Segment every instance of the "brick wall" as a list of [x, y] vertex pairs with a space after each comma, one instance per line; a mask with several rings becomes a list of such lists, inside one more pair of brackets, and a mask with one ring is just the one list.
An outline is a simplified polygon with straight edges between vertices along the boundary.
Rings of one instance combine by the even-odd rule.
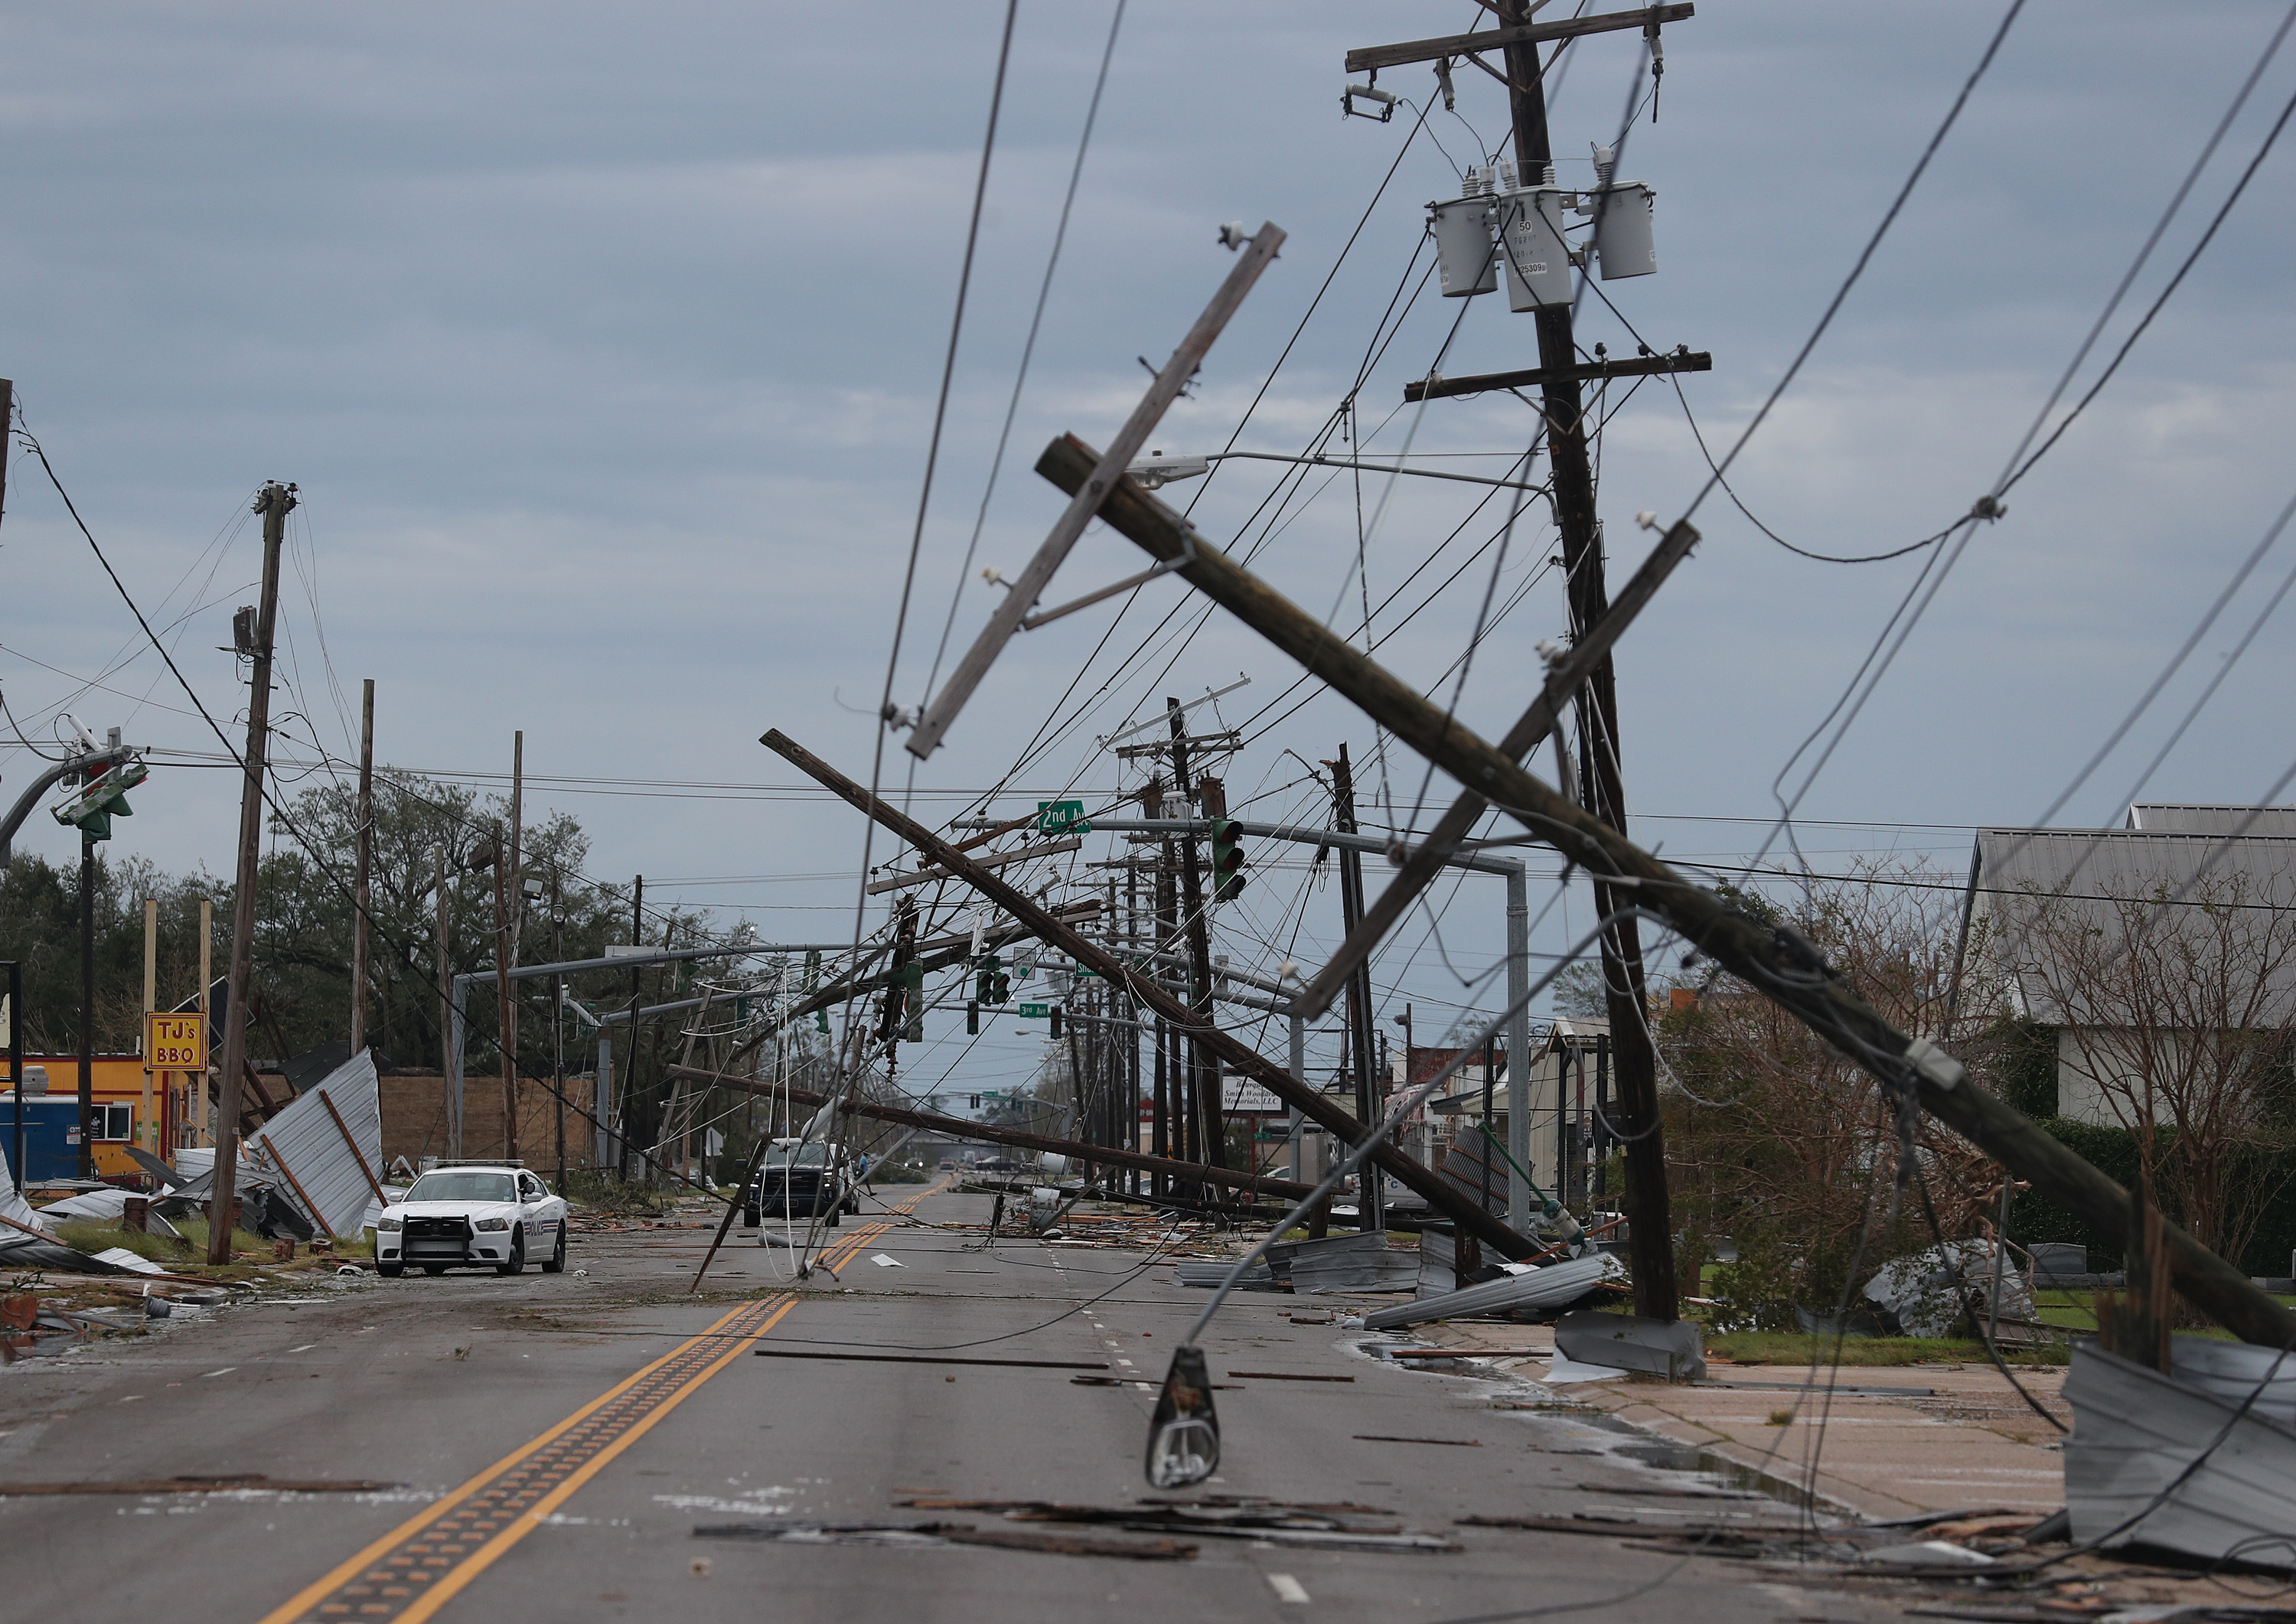
[[[437, 1074], [406, 1073], [382, 1076], [379, 1081], [384, 1161], [388, 1164], [401, 1157], [418, 1169], [422, 1157], [449, 1155], [445, 1079]], [[502, 1087], [498, 1075], [465, 1077], [463, 1157], [480, 1158], [504, 1154]], [[559, 1103], [544, 1083], [524, 1079], [520, 1088], [520, 1154], [529, 1167], [554, 1167]], [[591, 1078], [570, 1077], [564, 1086], [567, 1162], [570, 1167], [589, 1167], [594, 1162], [595, 1128], [575, 1107], [593, 1110]]]

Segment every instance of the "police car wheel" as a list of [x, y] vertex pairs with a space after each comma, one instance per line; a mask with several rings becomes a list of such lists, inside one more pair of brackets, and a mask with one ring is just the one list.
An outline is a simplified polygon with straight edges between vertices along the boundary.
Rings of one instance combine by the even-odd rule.
[[840, 1227], [841, 1221], [840, 1210], [833, 1206], [830, 1210], [827, 1220], [827, 1227]]
[[504, 1260], [496, 1266], [497, 1275], [516, 1275], [523, 1273], [526, 1266], [523, 1228], [514, 1228], [512, 1234], [509, 1252]]
[[403, 1275], [406, 1265], [400, 1261], [383, 1261], [377, 1264], [378, 1272], [381, 1276], [396, 1278]]
[[429, 1276], [436, 1277], [441, 1275], [446, 1272], [447, 1265], [440, 1263], [439, 1264], [425, 1264], [422, 1266], [424, 1274]]
[[564, 1271], [566, 1259], [566, 1246], [564, 1225], [562, 1218], [559, 1225], [552, 1255], [542, 1266], [544, 1273], [555, 1274]]

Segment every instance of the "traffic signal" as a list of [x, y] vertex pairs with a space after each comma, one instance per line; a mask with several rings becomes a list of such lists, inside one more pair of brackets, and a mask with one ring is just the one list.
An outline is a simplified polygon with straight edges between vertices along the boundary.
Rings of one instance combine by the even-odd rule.
[[979, 1003], [992, 1006], [1003, 1006], [1011, 1001], [1011, 976], [1004, 970], [998, 956], [991, 954], [982, 957], [978, 965], [976, 980], [976, 998]]
[[980, 1003], [978, 999], [968, 1001], [966, 1007], [966, 1029], [968, 1036], [978, 1036], [980, 1029]]
[[1243, 888], [1244, 881], [1241, 872], [1246, 861], [1241, 846], [1242, 826], [1237, 820], [1223, 817], [1211, 819], [1211, 859], [1214, 901], [1233, 900]]
[[133, 816], [124, 792], [144, 781], [149, 770], [141, 760], [131, 759], [116, 763], [87, 783], [74, 800], [53, 809], [53, 815], [60, 824], [78, 826], [89, 841], [109, 841], [111, 833], [111, 817]]
[[902, 1035], [905, 1041], [920, 1044], [924, 1038], [922, 1018], [924, 1004], [923, 989], [924, 968], [921, 962], [913, 961], [901, 967], [901, 997], [906, 1017]]
[[1055, 1004], [1049, 1006], [1049, 1036], [1055, 1040], [1059, 1040], [1063, 1035], [1063, 1013], [1062, 1005]]

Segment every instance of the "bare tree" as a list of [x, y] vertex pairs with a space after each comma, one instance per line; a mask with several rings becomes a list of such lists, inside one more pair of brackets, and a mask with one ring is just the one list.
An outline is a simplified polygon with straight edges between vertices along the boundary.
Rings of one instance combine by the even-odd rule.
[[[1929, 1124], [1915, 1143], [1908, 1174], [1919, 1172], [1923, 1186], [1907, 1196], [1898, 1180], [1905, 1148], [1894, 1108], [1868, 1074], [1755, 990], [1724, 976], [1698, 986], [1696, 1002], [1669, 1013], [1659, 1036], [1676, 1087], [1666, 1092], [1669, 1171], [1685, 1221], [1685, 1268], [1702, 1261], [1709, 1242], [1728, 1236], [1741, 1255], [1733, 1294], [1831, 1308], [1855, 1263], [1861, 1277], [1886, 1259], [1930, 1243], [1930, 1213], [1948, 1239], [1987, 1232], [1986, 1215], [2000, 1187], [1997, 1169], [1972, 1147]], [[1741, 905], [1800, 935], [1900, 1030], [1937, 1037], [1942, 1029], [1961, 899], [1949, 879], [1918, 865], [1873, 865], [1843, 880], [1814, 882], [1785, 906], [1749, 896]]]
[[2085, 882], [2078, 898], [2031, 893], [1997, 926], [1996, 956], [2018, 977], [2030, 1015], [2057, 1029], [2061, 1113], [2132, 1131], [2141, 1162], [2169, 1214], [2218, 1254], [2237, 1261], [2287, 1177], [2278, 1153], [2292, 1145], [2291, 1034], [2296, 1024], [2296, 911], [2274, 900], [2287, 893], [2289, 875], [2250, 868], [2208, 871], [2174, 894], [2168, 886]]

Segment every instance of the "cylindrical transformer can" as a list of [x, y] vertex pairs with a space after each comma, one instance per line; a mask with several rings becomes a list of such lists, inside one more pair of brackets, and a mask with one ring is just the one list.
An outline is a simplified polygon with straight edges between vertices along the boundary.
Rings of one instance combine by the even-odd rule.
[[1493, 205], [1489, 197], [1467, 196], [1452, 201], [1430, 204], [1431, 226], [1437, 248], [1441, 291], [1444, 297], [1469, 297], [1496, 291], [1498, 253], [1493, 237]]
[[1614, 185], [1595, 195], [1595, 243], [1602, 279], [1610, 280], [1653, 274], [1656, 268], [1652, 219], [1654, 194], [1649, 187], [1637, 182]]
[[1543, 307], [1571, 304], [1573, 296], [1571, 265], [1561, 223], [1560, 191], [1541, 187], [1504, 194], [1499, 201], [1500, 235], [1512, 310], [1520, 313]]

